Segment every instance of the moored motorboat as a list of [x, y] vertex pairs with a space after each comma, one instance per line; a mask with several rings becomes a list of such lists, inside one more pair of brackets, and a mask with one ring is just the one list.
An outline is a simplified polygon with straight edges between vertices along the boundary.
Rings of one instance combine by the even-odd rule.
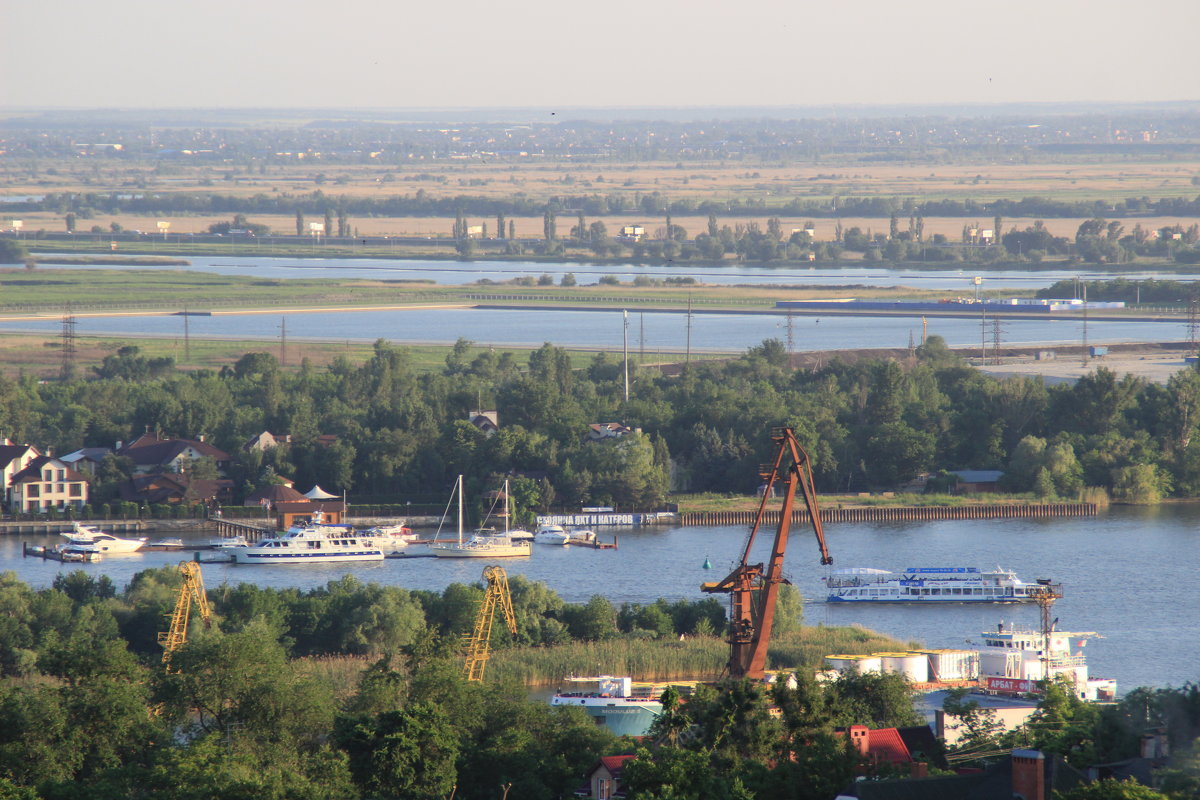
[[148, 541], [148, 537], [132, 538], [121, 538], [93, 527], [75, 523], [73, 530], [60, 534], [68, 539], [67, 546], [78, 548], [82, 551], [85, 548], [94, 548], [94, 552], [105, 553], [130, 553], [139, 550]]
[[222, 537], [215, 537], [209, 540], [208, 545], [211, 549], [224, 550], [232, 548], [246, 547], [250, 544], [244, 535], [238, 534], [238, 535]]
[[553, 524], [544, 524], [539, 526], [535, 534], [534, 538], [537, 543], [560, 546], [568, 543], [570, 536], [561, 525]]

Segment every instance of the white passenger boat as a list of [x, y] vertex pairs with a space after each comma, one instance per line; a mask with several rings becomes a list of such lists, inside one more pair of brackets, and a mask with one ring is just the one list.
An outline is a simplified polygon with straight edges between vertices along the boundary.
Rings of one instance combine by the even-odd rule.
[[560, 546], [568, 543], [570, 536], [561, 525], [553, 524], [544, 524], [539, 527], [535, 533], [535, 541], [540, 544], [544, 544]]
[[130, 553], [139, 550], [148, 541], [148, 537], [132, 538], [120, 538], [91, 526], [75, 523], [73, 530], [60, 534], [69, 540], [65, 546], [82, 552], [87, 551], [102, 553]]
[[385, 558], [384, 550], [372, 540], [361, 535], [348, 526], [325, 525], [294, 526], [286, 532], [246, 547], [234, 547], [226, 550], [237, 564], [283, 564], [381, 561]]
[[249, 546], [249, 542], [244, 535], [239, 534], [234, 536], [220, 537], [215, 537], [209, 540], [208, 544], [211, 549], [222, 550]]
[[456, 542], [440, 542], [430, 545], [430, 549], [434, 556], [441, 558], [500, 558], [529, 556], [532, 552], [532, 543], [528, 540], [514, 540], [507, 532], [492, 534], [478, 533], [464, 541], [463, 537], [462, 478], [460, 474], [456, 483], [455, 491], [458, 497], [458, 536]]
[[828, 592], [827, 602], [936, 604], [941, 603], [1012, 603], [1033, 602], [1061, 589], [1045, 578], [1029, 584], [1021, 580], [1012, 571], [1001, 569], [985, 570], [975, 567], [919, 567], [907, 569], [900, 573], [880, 569], [856, 568], [837, 570], [824, 578]]

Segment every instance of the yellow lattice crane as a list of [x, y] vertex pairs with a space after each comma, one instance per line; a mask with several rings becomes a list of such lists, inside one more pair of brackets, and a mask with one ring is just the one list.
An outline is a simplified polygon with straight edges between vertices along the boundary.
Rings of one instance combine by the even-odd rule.
[[211, 613], [208, 605], [202, 577], [200, 564], [193, 561], [184, 561], [179, 563], [179, 569], [183, 578], [175, 606], [170, 618], [169, 630], [158, 634], [158, 641], [164, 648], [162, 662], [168, 664], [173, 654], [187, 641], [187, 631], [192, 604], [195, 603], [197, 610], [206, 628], [211, 626]]
[[476, 619], [473, 634], [463, 634], [463, 643], [465, 654], [465, 665], [464, 669], [467, 680], [473, 682], [482, 682], [490, 652], [490, 638], [497, 605], [502, 610], [508, 628], [514, 636], [517, 632], [516, 623], [506, 573], [502, 566], [486, 566], [482, 577], [488, 582], [484, 598]]

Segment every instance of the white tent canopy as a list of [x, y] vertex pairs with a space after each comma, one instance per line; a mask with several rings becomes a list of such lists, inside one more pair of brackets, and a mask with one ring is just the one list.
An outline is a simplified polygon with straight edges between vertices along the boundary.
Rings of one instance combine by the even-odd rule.
[[303, 495], [310, 500], [323, 500], [336, 499], [339, 497], [325, 491], [318, 485], [314, 485], [314, 487]]

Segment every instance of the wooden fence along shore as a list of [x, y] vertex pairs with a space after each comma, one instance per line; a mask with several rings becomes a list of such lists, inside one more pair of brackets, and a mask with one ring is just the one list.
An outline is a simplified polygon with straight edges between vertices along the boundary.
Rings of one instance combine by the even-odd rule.
[[[1054, 503], [1030, 505], [1004, 504], [944, 507], [934, 506], [894, 506], [843, 508], [821, 508], [821, 519], [826, 523], [1005, 519], [1010, 518], [1035, 518], [1088, 517], [1097, 515], [1097, 505], [1093, 503]], [[680, 513], [679, 520], [680, 525], [752, 525], [756, 512], [750, 511]], [[793, 510], [792, 524], [807, 524], [810, 518], [807, 510]], [[774, 510], [765, 512], [763, 524], [778, 525], [780, 512]]]

